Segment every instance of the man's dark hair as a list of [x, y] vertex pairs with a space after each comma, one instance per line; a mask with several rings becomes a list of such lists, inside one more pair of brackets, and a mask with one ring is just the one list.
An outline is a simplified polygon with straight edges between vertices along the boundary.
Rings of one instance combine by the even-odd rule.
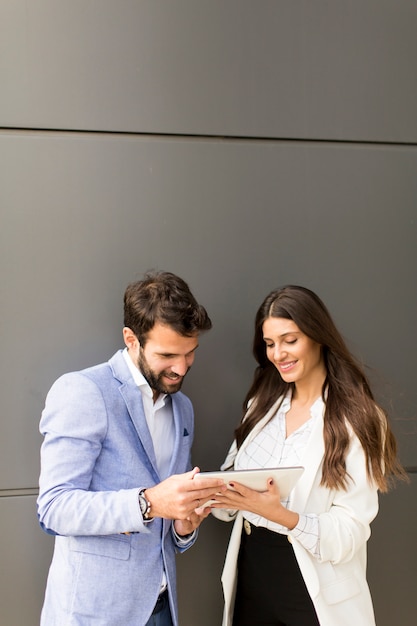
[[167, 325], [182, 336], [191, 336], [196, 333], [209, 330], [212, 324], [205, 308], [196, 301], [187, 284], [184, 280], [172, 273], [163, 271], [152, 271], [146, 273], [143, 280], [131, 283], [126, 289], [124, 296], [124, 325], [132, 330], [143, 347], [146, 342], [147, 334], [157, 322]]

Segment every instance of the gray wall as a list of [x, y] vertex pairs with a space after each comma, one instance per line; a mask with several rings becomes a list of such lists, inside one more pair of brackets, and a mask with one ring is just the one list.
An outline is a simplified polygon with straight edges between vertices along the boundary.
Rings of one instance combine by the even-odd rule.
[[[417, 4], [410, 0], [303, 1], [195, 0], [38, 0], [2, 0], [0, 4], [0, 269], [1, 317], [0, 526], [1, 530], [0, 609], [4, 626], [31, 626], [37, 624], [53, 542], [38, 529], [34, 507], [39, 469], [39, 417], [48, 388], [61, 373], [108, 359], [122, 343], [122, 298], [125, 285], [151, 267], [171, 270], [183, 276], [210, 312], [215, 328], [201, 340], [198, 357], [184, 388], [195, 404], [197, 428], [193, 460], [204, 469], [217, 469], [228, 447], [254, 367], [250, 351], [253, 317], [261, 299], [276, 285], [293, 282], [313, 288], [325, 300], [353, 350], [367, 363], [379, 398], [390, 408], [403, 462], [413, 471], [417, 465], [415, 366], [417, 300], [416, 287], [417, 111], [416, 57]], [[379, 626], [415, 625], [417, 485], [414, 472], [411, 484], [382, 497], [369, 546], [369, 578]], [[197, 546], [178, 559], [181, 626], [212, 626], [220, 623], [222, 600], [219, 580], [230, 527], [211, 518], [203, 526]]]

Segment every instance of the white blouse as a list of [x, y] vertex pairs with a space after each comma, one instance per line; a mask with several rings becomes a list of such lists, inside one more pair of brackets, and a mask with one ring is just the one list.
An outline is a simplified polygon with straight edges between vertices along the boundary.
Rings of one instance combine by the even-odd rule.
[[[274, 416], [256, 435], [242, 451], [236, 460], [234, 470], [303, 465], [303, 455], [315, 422], [323, 412], [324, 404], [321, 397], [316, 400], [310, 409], [311, 418], [286, 438], [286, 414], [291, 406], [291, 393], [285, 398]], [[279, 533], [294, 536], [311, 553], [316, 557], [320, 557], [320, 528], [318, 516], [314, 514], [299, 514], [299, 521], [296, 527], [290, 531], [285, 527], [245, 510], [243, 516], [255, 526], [262, 526]], [[291, 496], [281, 502], [287, 507]]]

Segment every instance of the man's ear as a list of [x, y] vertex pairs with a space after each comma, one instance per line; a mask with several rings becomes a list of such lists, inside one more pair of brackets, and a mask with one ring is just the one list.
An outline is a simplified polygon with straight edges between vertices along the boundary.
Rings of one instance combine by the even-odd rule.
[[132, 350], [136, 347], [140, 347], [139, 341], [136, 336], [133, 332], [129, 327], [124, 327], [123, 330], [123, 336], [126, 347], [127, 346], [128, 350]]

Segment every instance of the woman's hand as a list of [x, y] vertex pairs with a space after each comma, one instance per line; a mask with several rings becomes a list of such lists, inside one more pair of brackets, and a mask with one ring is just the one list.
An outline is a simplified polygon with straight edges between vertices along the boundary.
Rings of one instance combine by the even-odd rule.
[[270, 477], [267, 482], [267, 490], [263, 492], [256, 491], [236, 482], [228, 483], [229, 489], [215, 496], [216, 502], [212, 504], [212, 508], [222, 508], [248, 511], [291, 529], [297, 525], [299, 517], [297, 513], [289, 510], [283, 506], [280, 500], [280, 492], [278, 487], [274, 482]]

